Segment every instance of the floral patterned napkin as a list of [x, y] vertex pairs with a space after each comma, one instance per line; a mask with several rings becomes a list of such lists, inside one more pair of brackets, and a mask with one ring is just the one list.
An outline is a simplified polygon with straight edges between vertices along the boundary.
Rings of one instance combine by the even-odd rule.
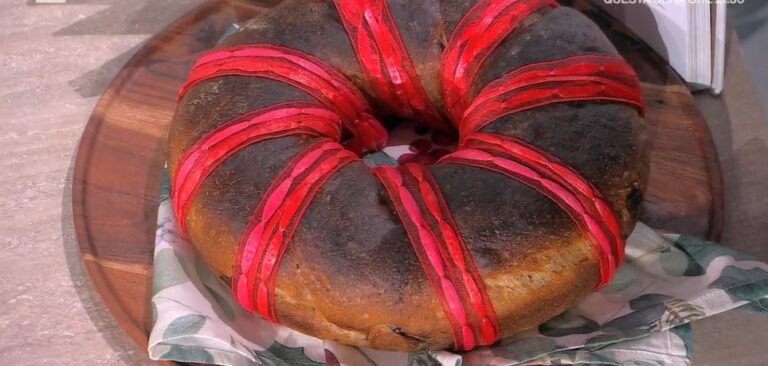
[[[229, 365], [429, 365], [554, 365], [577, 364], [632, 365], [689, 365], [692, 357], [690, 322], [736, 308], [768, 312], [768, 266], [745, 254], [688, 236], [660, 234], [640, 222], [627, 242], [625, 264], [620, 268], [611, 284], [588, 297], [569, 310], [535, 329], [504, 339], [495, 345], [459, 354], [444, 351], [411, 353], [386, 352], [352, 347], [307, 336], [283, 326], [275, 325], [241, 309], [226, 289], [213, 277], [187, 240], [178, 233], [168, 197], [169, 186], [166, 175], [162, 188], [155, 247], [152, 306], [153, 322], [148, 349], [151, 359]], [[365, 159], [368, 164], [379, 165], [410, 161], [430, 162], [444, 154], [451, 144], [449, 139], [405, 126], [393, 132], [393, 141], [402, 143]]]

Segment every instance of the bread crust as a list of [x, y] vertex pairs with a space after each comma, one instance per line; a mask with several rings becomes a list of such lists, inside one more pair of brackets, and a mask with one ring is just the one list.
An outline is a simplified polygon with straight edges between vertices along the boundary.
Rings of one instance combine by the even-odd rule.
[[[277, 316], [282, 324], [310, 335], [353, 345], [400, 351], [452, 346], [450, 329], [383, 187], [361, 162], [354, 162], [335, 174], [320, 190], [303, 217], [279, 267], [276, 289]], [[502, 336], [512, 335], [548, 320], [591, 292], [598, 280], [597, 256], [561, 207], [533, 189], [499, 174], [469, 166], [445, 164], [429, 166], [477, 266], [499, 319]], [[570, 102], [550, 105], [500, 118], [482, 130], [525, 140], [568, 164], [595, 185], [618, 216], [625, 238], [635, 225], [647, 175], [643, 122], [633, 108], [619, 104]], [[272, 180], [292, 157], [317, 139], [293, 136], [263, 141], [240, 150], [210, 174], [193, 201], [187, 217], [188, 235], [201, 256], [222, 282], [229, 285], [238, 241], [254, 208]], [[287, 0], [224, 41], [228, 45], [247, 43], [270, 43], [303, 51], [323, 59], [343, 73], [370, 98], [370, 94], [353, 51], [331, 1]], [[169, 169], [173, 174], [184, 151], [207, 132], [242, 113], [279, 102], [312, 98], [293, 87], [266, 79], [231, 76], [203, 81], [182, 98], [172, 124], [169, 139]], [[614, 55], [618, 53], [593, 22], [571, 8], [538, 11], [492, 53], [472, 87], [473, 94], [504, 73], [526, 64], [584, 53]], [[430, 99], [440, 107], [438, 70], [440, 52], [454, 26], [474, 1], [451, 0], [390, 0], [390, 9]]]

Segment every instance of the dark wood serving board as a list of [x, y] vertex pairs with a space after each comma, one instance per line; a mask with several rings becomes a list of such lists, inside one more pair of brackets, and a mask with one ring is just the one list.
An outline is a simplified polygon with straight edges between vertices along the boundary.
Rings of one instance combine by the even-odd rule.
[[[97, 290], [117, 321], [140, 348], [146, 349], [151, 320], [149, 305], [155, 228], [161, 173], [166, 157], [166, 139], [175, 104], [176, 93], [196, 57], [216, 43], [232, 23], [245, 20], [267, 10], [257, 4], [270, 4], [278, 1], [244, 2], [218, 0], [205, 3], [185, 14], [149, 41], [121, 70], [103, 94], [88, 123], [78, 149], [73, 178], [73, 204], [75, 227], [85, 265]], [[717, 156], [708, 129], [684, 83], [661, 59], [620, 25], [577, 2], [577, 6], [600, 24], [625, 57], [636, 69], [643, 84], [651, 154], [651, 167], [649, 188], [644, 203], [644, 221], [656, 228], [718, 240], [721, 232], [723, 211], [721, 173]]]

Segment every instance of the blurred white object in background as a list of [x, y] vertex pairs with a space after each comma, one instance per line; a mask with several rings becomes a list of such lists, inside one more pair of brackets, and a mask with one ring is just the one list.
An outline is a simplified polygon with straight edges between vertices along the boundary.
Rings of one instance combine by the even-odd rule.
[[743, 2], [743, 0], [592, 0], [593, 3], [619, 20], [646, 42], [658, 53], [669, 61], [670, 65], [687, 81], [692, 89], [701, 89], [710, 88], [716, 95], [722, 91], [723, 85], [725, 52], [726, 6], [728, 2]]

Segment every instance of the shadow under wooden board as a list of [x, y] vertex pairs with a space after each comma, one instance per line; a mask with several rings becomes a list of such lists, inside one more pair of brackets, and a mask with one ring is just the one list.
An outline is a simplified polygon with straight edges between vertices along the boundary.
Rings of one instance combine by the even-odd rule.
[[[152, 259], [161, 173], [166, 157], [166, 139], [178, 89], [195, 59], [218, 41], [231, 24], [256, 16], [278, 1], [242, 2], [220, 0], [207, 2], [188, 12], [149, 41], [123, 68], [104, 92], [87, 125], [78, 149], [73, 180], [73, 206], [76, 231], [85, 265], [97, 290], [117, 321], [140, 348], [146, 350], [151, 321], [150, 307]], [[651, 155], [649, 188], [644, 201], [644, 221], [656, 228], [718, 240], [722, 224], [722, 188], [720, 168], [709, 131], [684, 83], [662, 60], [615, 22], [577, 1], [576, 6], [598, 22], [626, 59], [635, 67], [642, 82]]]

